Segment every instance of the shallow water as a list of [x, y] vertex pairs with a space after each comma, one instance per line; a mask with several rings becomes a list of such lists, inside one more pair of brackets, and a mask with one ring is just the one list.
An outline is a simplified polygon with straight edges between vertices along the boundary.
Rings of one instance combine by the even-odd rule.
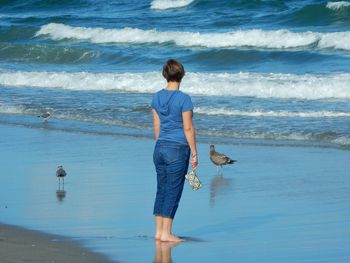
[[[153, 141], [136, 138], [53, 131], [46, 128], [32, 129], [0, 125], [1, 142], [0, 160], [1, 180], [0, 222], [23, 226], [29, 228], [67, 236], [80, 241], [89, 248], [102, 253], [119, 262], [142, 262], [154, 260], [156, 254], [163, 250], [163, 256], [170, 252], [174, 262], [212, 262], [219, 259], [224, 262], [347, 262], [350, 258], [349, 248], [350, 215], [348, 207], [350, 196], [348, 151], [325, 148], [236, 146], [219, 144], [216, 149], [238, 160], [236, 165], [224, 168], [222, 175], [218, 175], [216, 168], [208, 161], [208, 144], [199, 144], [200, 167], [199, 175], [205, 186], [195, 193], [186, 185], [174, 226], [175, 233], [190, 240], [173, 248], [156, 246], [152, 237], [154, 228], [152, 212], [155, 187], [155, 178], [152, 160]], [[57, 165], [63, 165], [68, 174], [64, 186], [59, 186], [55, 173]]]

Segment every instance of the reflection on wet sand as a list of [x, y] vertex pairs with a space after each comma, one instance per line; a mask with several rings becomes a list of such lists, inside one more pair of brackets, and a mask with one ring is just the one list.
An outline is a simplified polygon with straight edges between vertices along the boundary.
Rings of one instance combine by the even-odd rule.
[[59, 203], [63, 202], [63, 201], [66, 196], [66, 191], [64, 189], [64, 184], [62, 185], [59, 183], [58, 189], [56, 191], [56, 196], [57, 200]]
[[179, 243], [173, 242], [163, 242], [156, 240], [155, 243], [155, 254], [154, 263], [171, 263], [172, 261], [171, 251], [173, 247], [174, 247]]
[[210, 205], [213, 206], [215, 205], [215, 200], [217, 196], [219, 193], [223, 193], [227, 191], [231, 191], [231, 187], [233, 182], [233, 179], [229, 178], [224, 178], [223, 174], [219, 173], [215, 175], [211, 181], [210, 186]]

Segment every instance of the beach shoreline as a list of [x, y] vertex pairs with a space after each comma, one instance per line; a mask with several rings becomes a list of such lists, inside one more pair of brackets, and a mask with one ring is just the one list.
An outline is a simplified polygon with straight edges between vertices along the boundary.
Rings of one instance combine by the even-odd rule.
[[[1, 244], [13, 244], [9, 240], [18, 240], [29, 254], [24, 256], [39, 256], [30, 251], [33, 240], [42, 240], [42, 255], [56, 255], [52, 252], [68, 251], [68, 255], [77, 260], [55, 262], [89, 262], [82, 253], [97, 253], [98, 260], [129, 262], [151, 262], [162, 248], [156, 245], [153, 238], [154, 220], [152, 213], [156, 184], [156, 179], [152, 159], [154, 141], [144, 138], [78, 133], [48, 129], [50, 121], [40, 129], [0, 124], [0, 164], [2, 171], [0, 210], [0, 222], [21, 227], [5, 227], [10, 238], [4, 240], [5, 234], [0, 232]], [[194, 192], [186, 183], [174, 226], [174, 233], [189, 241], [166, 250], [173, 258], [174, 262], [212, 262], [219, 258], [224, 262], [346, 262], [350, 258], [347, 232], [350, 228], [348, 207], [350, 181], [347, 175], [350, 168], [348, 151], [330, 148], [304, 147], [284, 147], [218, 144], [216, 148], [230, 157], [238, 160], [237, 164], [227, 166], [219, 173], [209, 159], [209, 144], [198, 143], [199, 163], [198, 174], [203, 184], [203, 189]], [[64, 186], [59, 184], [55, 174], [58, 165], [63, 165], [67, 173]], [[1, 246], [10, 261], [22, 259], [14, 251]], [[31, 232], [27, 240], [19, 239], [22, 228], [41, 232]], [[99, 254], [109, 257], [100, 259]], [[36, 248], [41, 246], [34, 242]]]
[[54, 235], [32, 230], [25, 229], [21, 227], [0, 223], [0, 246], [1, 262], [5, 263], [10, 262], [14, 263], [25, 262], [59, 262], [92, 263], [103, 263], [116, 262], [114, 261], [110, 261], [106, 256], [90, 251], [77, 242], [65, 237]]

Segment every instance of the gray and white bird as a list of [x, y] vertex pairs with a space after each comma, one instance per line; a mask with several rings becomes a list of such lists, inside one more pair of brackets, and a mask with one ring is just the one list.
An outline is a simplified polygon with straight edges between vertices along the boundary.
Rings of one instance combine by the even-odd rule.
[[65, 170], [64, 170], [62, 165], [61, 165], [56, 168], [58, 168], [56, 172], [56, 177], [58, 177], [59, 181], [60, 184], [62, 178], [63, 182], [64, 185], [64, 178], [67, 174]]
[[215, 151], [215, 147], [214, 145], [210, 145], [210, 160], [218, 167], [222, 168], [223, 165], [232, 164], [238, 161], [234, 160], [233, 160], [222, 153], [217, 152]]
[[51, 116], [50, 112], [48, 111], [42, 114], [37, 116], [37, 117], [42, 118], [45, 122], [48, 121], [48, 120]]

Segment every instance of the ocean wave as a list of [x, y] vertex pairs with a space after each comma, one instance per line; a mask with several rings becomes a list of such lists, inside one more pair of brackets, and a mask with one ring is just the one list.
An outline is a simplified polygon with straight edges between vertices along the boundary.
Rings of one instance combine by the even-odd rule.
[[212, 137], [224, 137], [247, 139], [259, 140], [263, 140], [290, 141], [308, 141], [313, 140], [313, 138], [312, 134], [304, 134], [296, 133], [282, 134], [270, 132], [263, 132], [259, 133], [255, 132], [242, 132], [244, 133], [236, 132], [230, 132], [229, 134], [225, 133], [220, 133], [220, 131], [206, 131], [200, 134]]
[[[335, 132], [309, 132], [281, 130], [282, 131], [272, 131], [264, 129], [254, 130], [246, 129], [242, 131], [233, 130], [225, 128], [223, 129], [213, 129], [210, 127], [200, 127], [198, 135], [212, 138], [221, 138], [232, 142], [232, 139], [240, 140], [241, 144], [245, 142], [241, 140], [249, 140], [245, 143], [251, 143], [255, 141], [255, 143], [272, 144], [283, 144], [283, 142], [296, 143], [319, 146], [325, 143], [324, 147], [332, 145], [338, 147], [343, 147], [348, 148], [350, 145], [350, 138], [348, 135]], [[51, 121], [50, 129], [56, 129], [71, 131], [88, 132], [92, 132], [103, 135], [120, 135], [120, 129], [126, 132], [125, 135], [132, 136], [136, 134], [147, 136], [151, 134], [152, 130], [152, 124], [148, 123], [133, 121], [125, 121], [124, 119], [112, 118], [109, 116], [95, 116], [88, 111], [64, 111], [51, 109], [53, 125]], [[0, 115], [17, 115], [30, 116], [34, 118], [43, 112], [43, 108], [34, 105], [30, 106], [15, 105], [8, 105], [0, 103]], [[38, 123], [25, 117], [24, 121], [20, 119], [14, 122], [12, 118], [4, 123], [20, 123], [32, 128]], [[80, 125], [73, 125], [73, 129], [70, 121], [75, 121], [79, 121]], [[62, 120], [69, 121], [69, 123], [65, 125]], [[198, 115], [198, 108], [194, 109]], [[88, 125], [83, 125], [84, 122]], [[330, 113], [332, 115], [337, 113]], [[129, 129], [136, 129], [131, 131]]]
[[194, 111], [199, 114], [212, 115], [234, 116], [247, 117], [289, 117], [293, 118], [297, 117], [306, 118], [329, 118], [346, 117], [350, 117], [350, 112], [326, 111], [307, 111], [301, 112], [293, 111], [277, 111], [255, 110], [246, 111], [223, 108], [221, 108], [195, 107]]
[[350, 22], [349, 12], [350, 10], [347, 5], [350, 4], [350, 2], [346, 2], [342, 1], [342, 2], [315, 3], [313, 2], [309, 4], [291, 9], [289, 13], [284, 14], [280, 17], [280, 21], [285, 21], [288, 25], [292, 24], [293, 26], [297, 25], [299, 26], [303, 25], [308, 27], [311, 26], [316, 26], [337, 25], [339, 29], [341, 25], [346, 29]]
[[24, 1], [14, 0], [5, 0], [1, 1], [0, 2], [0, 7], [5, 6], [7, 11], [8, 10], [25, 11], [29, 10], [33, 11], [34, 10], [40, 10], [47, 9], [52, 10], [52, 8], [57, 8], [64, 9], [76, 7], [83, 7], [89, 5], [89, 1], [79, 0], [28, 0]]
[[[91, 123], [99, 125], [117, 126], [118, 127], [138, 129], [144, 131], [148, 130], [152, 130], [152, 125], [146, 125], [142, 122], [128, 121], [124, 119], [112, 118], [109, 116], [94, 116], [93, 112], [89, 111], [71, 110], [64, 110], [60, 109], [44, 108], [37, 105], [29, 105], [25, 106], [21, 105], [11, 105], [5, 104], [0, 102], [0, 114], [13, 115], [19, 115], [30, 116], [35, 118], [45, 112], [49, 110], [51, 114], [52, 118], [57, 119], [64, 120], [77, 121], [87, 123]], [[147, 115], [149, 112], [148, 108]]]
[[153, 0], [151, 4], [151, 9], [165, 10], [166, 9], [172, 9], [185, 7], [191, 4], [195, 0]]
[[331, 140], [331, 142], [337, 145], [349, 147], [350, 145], [350, 138], [346, 136], [339, 136], [338, 138]]
[[346, 1], [338, 1], [336, 2], [328, 2], [326, 6], [328, 8], [334, 10], [340, 10], [345, 8], [349, 8], [350, 6], [350, 2]]
[[19, 61], [26, 61], [42, 63], [60, 63], [64, 64], [79, 63], [90, 61], [95, 58], [99, 57], [99, 52], [81, 48], [57, 47], [52, 45], [36, 44], [28, 44], [6, 43], [0, 43], [0, 59], [7, 59]]
[[[330, 145], [336, 145], [336, 147], [343, 147], [348, 148], [350, 145], [350, 137], [342, 135], [335, 133], [331, 136], [325, 135], [324, 137], [322, 133], [308, 133], [288, 132], [284, 133], [270, 132], [232, 132], [229, 134], [218, 131], [203, 131], [200, 135], [208, 136], [213, 138], [218, 137], [229, 138], [242, 140], [254, 140], [263, 141], [264, 144], [268, 144], [269, 141], [272, 145], [275, 143], [291, 142], [294, 146], [296, 142], [302, 145], [308, 144], [306, 145], [322, 146], [326, 147]], [[260, 142], [255, 142], [258, 144]]]
[[[200, 73], [188, 72], [183, 82], [183, 90], [193, 95], [214, 96], [235, 96], [240, 97], [244, 96], [262, 98], [303, 99], [307, 100], [322, 99], [350, 99], [350, 73], [324, 74], [307, 74], [303, 75], [287, 74], [261, 73]], [[0, 72], [0, 85], [4, 86], [25, 87], [50, 88], [57, 88], [73, 90], [88, 90], [132, 92], [139, 93], [152, 93], [163, 87], [165, 83], [159, 72], [131, 73], [102, 73], [80, 72], [38, 72], [16, 71], [14, 72]]]
[[0, 114], [23, 114], [27, 113], [27, 110], [22, 106], [18, 106], [8, 105], [0, 103]]
[[281, 29], [281, 30], [270, 31], [258, 29], [233, 31], [224, 33], [204, 33], [171, 31], [145, 30], [134, 28], [110, 29], [100, 28], [74, 27], [62, 24], [51, 23], [41, 27], [39, 31], [36, 32], [35, 36], [48, 35], [54, 40], [73, 39], [87, 41], [98, 44], [107, 43], [122, 44], [120, 43], [135, 44], [163, 44], [172, 43], [181, 47], [227, 48], [239, 48], [246, 47], [268, 49], [303, 49], [308, 48], [331, 49], [350, 50], [350, 31], [326, 33], [314, 32], [292, 32], [288, 30]]

